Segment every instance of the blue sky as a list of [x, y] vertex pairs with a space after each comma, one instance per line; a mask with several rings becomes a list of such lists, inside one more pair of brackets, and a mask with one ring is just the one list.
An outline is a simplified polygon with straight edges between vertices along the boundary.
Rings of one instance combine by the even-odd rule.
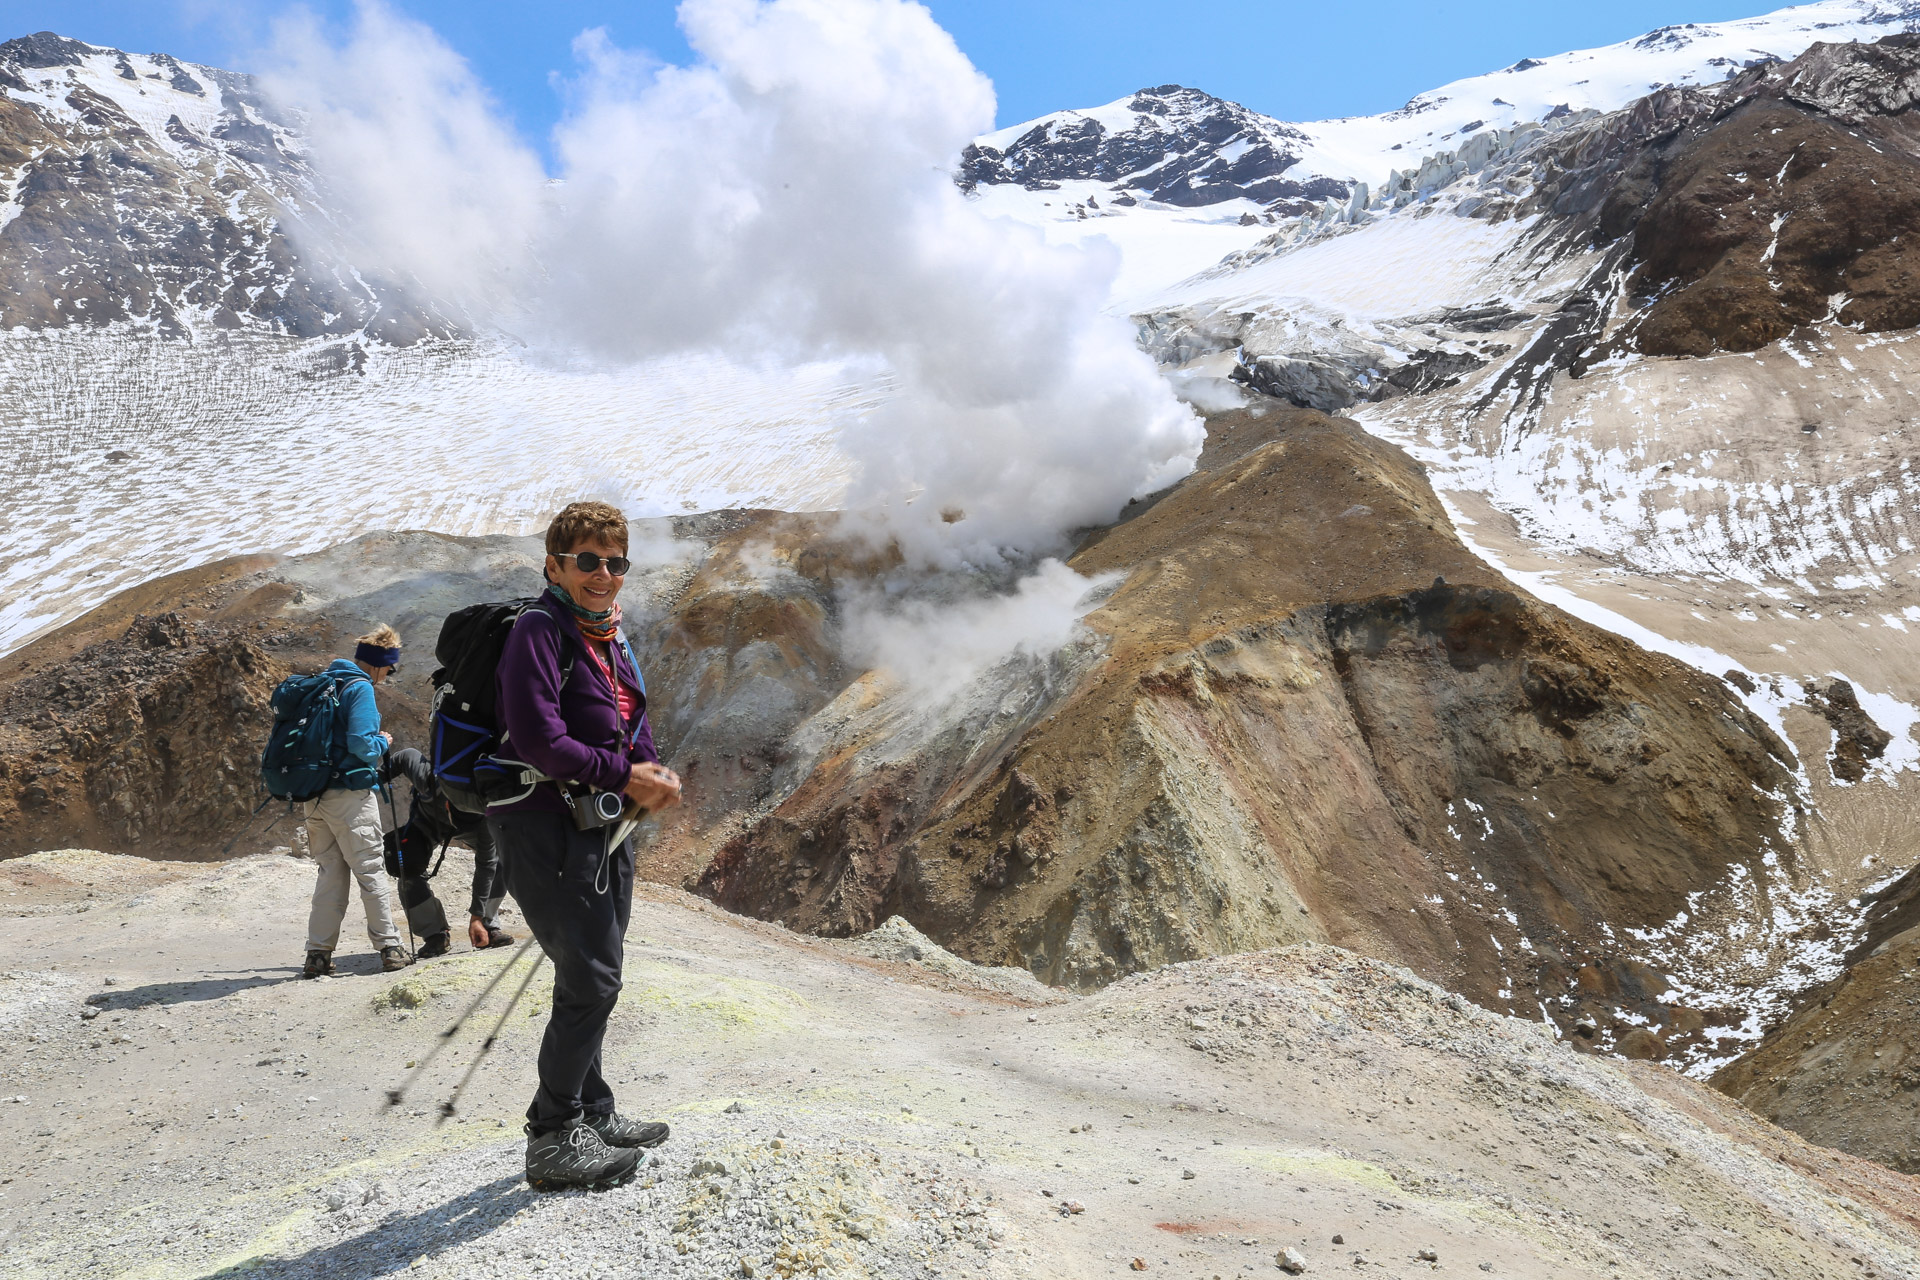
[[[929, 8], [997, 88], [1001, 126], [1060, 108], [1097, 105], [1145, 86], [1176, 82], [1204, 89], [1283, 119], [1303, 120], [1387, 111], [1424, 89], [1535, 56], [1614, 42], [1666, 24], [1753, 16], [1778, 5], [1681, 0], [1573, 4], [1552, 0], [1518, 3], [1384, 0], [1372, 3], [1128, 0], [931, 0]], [[674, 24], [674, 4], [651, 0], [391, 0], [392, 7], [428, 23], [471, 62], [530, 140], [543, 141], [560, 110], [549, 77], [572, 68], [571, 41], [582, 29], [603, 25], [616, 43], [680, 63], [690, 56]], [[278, 0], [0, 0], [0, 39], [49, 28], [84, 40], [245, 70], [271, 16], [294, 6]], [[306, 7], [330, 19], [345, 20], [352, 0], [308, 0]]]

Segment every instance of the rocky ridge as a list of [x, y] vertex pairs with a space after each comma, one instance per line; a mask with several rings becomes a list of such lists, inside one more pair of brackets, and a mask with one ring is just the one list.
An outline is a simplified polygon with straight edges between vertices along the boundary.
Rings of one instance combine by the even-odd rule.
[[1064, 180], [1093, 180], [1112, 185], [1110, 201], [1124, 207], [1144, 198], [1182, 207], [1209, 205], [1236, 199], [1252, 200], [1278, 211], [1299, 211], [1324, 198], [1346, 196], [1350, 184], [1332, 177], [1284, 178], [1299, 162], [1308, 139], [1299, 130], [1202, 91], [1165, 84], [1093, 112], [1060, 113], [1023, 127], [1000, 147], [985, 141], [970, 144], [962, 154], [957, 178], [964, 190], [973, 190], [984, 184], [1016, 183], [1030, 190], [1054, 190]]
[[[895, 912], [976, 961], [1022, 966], [1053, 983], [1096, 987], [1136, 969], [1304, 939], [1325, 940], [1407, 964], [1493, 1008], [1548, 1012], [1572, 1034], [1645, 1053], [1703, 1053], [1746, 1015], [1663, 1003], [1667, 977], [1610, 940], [1614, 929], [1657, 929], [1745, 861], [1774, 894], [1798, 855], [1778, 834], [1795, 804], [1791, 752], [1726, 689], [1541, 608], [1455, 543], [1416, 470], [1351, 427], [1309, 412], [1214, 415], [1201, 471], [1137, 514], [1090, 539], [1071, 565], [1123, 581], [1085, 620], [1087, 634], [1058, 653], [997, 669], [969, 696], [932, 715], [913, 711], [869, 672], [796, 721], [783, 749], [743, 764], [760, 779], [681, 861], [671, 852], [700, 829], [666, 832], [654, 864], [684, 875], [698, 865], [693, 849], [720, 845], [697, 883], [723, 905], [813, 931], [859, 934]], [[712, 756], [689, 751], [686, 776], [711, 788]], [[1767, 965], [1792, 968], [1784, 942]]]

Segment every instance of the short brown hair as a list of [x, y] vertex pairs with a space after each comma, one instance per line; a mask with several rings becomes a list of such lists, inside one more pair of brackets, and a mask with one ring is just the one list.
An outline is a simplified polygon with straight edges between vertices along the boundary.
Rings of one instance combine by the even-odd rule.
[[587, 501], [570, 504], [557, 514], [549, 524], [545, 537], [545, 549], [548, 554], [556, 555], [568, 552], [580, 542], [600, 538], [617, 547], [624, 553], [629, 545], [628, 525], [624, 515], [616, 508], [604, 502]]

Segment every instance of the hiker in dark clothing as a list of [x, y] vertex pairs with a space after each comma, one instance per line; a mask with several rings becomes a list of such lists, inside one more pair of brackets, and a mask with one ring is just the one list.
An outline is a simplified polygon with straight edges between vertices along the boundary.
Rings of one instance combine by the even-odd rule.
[[667, 1126], [622, 1117], [601, 1068], [601, 1042], [621, 989], [624, 938], [630, 913], [635, 862], [630, 839], [611, 846], [612, 826], [582, 828], [575, 815], [593, 793], [623, 795], [629, 807], [657, 811], [680, 801], [680, 779], [659, 763], [647, 717], [645, 685], [620, 627], [619, 593], [627, 570], [628, 528], [622, 513], [602, 502], [573, 503], [554, 518], [546, 534], [548, 590], [515, 620], [496, 669], [498, 717], [504, 731], [501, 753], [524, 762], [546, 778], [518, 799], [489, 806], [488, 819], [500, 844], [509, 890], [555, 970], [552, 1009], [538, 1058], [539, 1087], [527, 1112], [527, 1179], [536, 1190], [608, 1186], [624, 1180], [643, 1162], [645, 1149], [666, 1141]]
[[505, 885], [496, 844], [484, 819], [450, 806], [442, 796], [428, 760], [416, 749], [406, 748], [388, 752], [383, 765], [383, 780], [406, 777], [412, 790], [407, 815], [388, 838], [393, 842], [388, 870], [398, 866], [398, 893], [410, 927], [422, 940], [415, 958], [428, 959], [447, 954], [451, 948], [451, 928], [444, 908], [434, 893], [427, 873], [437, 869], [438, 856], [450, 841], [458, 841], [473, 850], [475, 865], [466, 935], [474, 950], [507, 946], [516, 940], [501, 929], [496, 915], [504, 899]]

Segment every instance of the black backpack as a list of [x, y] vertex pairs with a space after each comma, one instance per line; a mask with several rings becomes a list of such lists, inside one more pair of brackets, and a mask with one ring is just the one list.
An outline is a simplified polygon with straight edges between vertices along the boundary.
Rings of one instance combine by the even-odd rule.
[[424, 788], [412, 787], [406, 820], [398, 828], [384, 834], [386, 870], [395, 878], [411, 877], [429, 879], [436, 875], [453, 838], [471, 825], [472, 818], [455, 812], [437, 788]]
[[[436, 644], [435, 656], [440, 665], [431, 678], [435, 689], [430, 725], [430, 762], [443, 798], [456, 809], [469, 814], [484, 814], [490, 799], [497, 802], [527, 790], [525, 765], [495, 759], [505, 737], [497, 721], [496, 670], [509, 634], [518, 617], [539, 598], [527, 597], [509, 601], [475, 604], [447, 616]], [[560, 676], [563, 686], [571, 673], [571, 656]]]
[[342, 697], [344, 685], [367, 676], [326, 671], [313, 675], [290, 675], [274, 689], [270, 702], [275, 717], [261, 761], [262, 780], [273, 798], [299, 802], [311, 801], [332, 785], [370, 787], [374, 781], [373, 769], [354, 758], [350, 760], [346, 747], [346, 720]]

